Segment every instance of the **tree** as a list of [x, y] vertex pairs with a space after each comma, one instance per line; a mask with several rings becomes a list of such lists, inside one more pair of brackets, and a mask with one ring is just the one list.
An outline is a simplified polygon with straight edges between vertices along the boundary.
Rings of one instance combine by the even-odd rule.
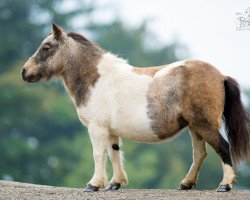
[[[134, 29], [127, 27], [120, 21], [114, 21], [113, 23], [107, 24], [90, 24], [87, 29], [92, 30], [96, 42], [98, 43], [104, 48], [115, 53], [124, 58], [128, 59], [131, 64], [135, 66], [150, 66], [161, 65], [173, 62], [179, 59], [187, 58], [188, 52], [185, 46], [175, 41], [170, 44], [162, 44], [152, 32], [148, 30], [147, 23], [143, 23], [140, 27]], [[178, 52], [183, 52], [179, 57]]]
[[[27, 86], [21, 79], [19, 75], [21, 70], [17, 67], [12, 70], [0, 76], [0, 108], [1, 112], [0, 121], [0, 177], [20, 181], [56, 185], [63, 181], [63, 175], [70, 171], [70, 163], [77, 160], [70, 145], [68, 145], [78, 132], [83, 130], [72, 105], [69, 100], [66, 94], [61, 94], [61, 92], [52, 88], [48, 89], [42, 85]], [[53, 178], [49, 177], [53, 172]]]
[[93, 4], [88, 1], [84, 1], [78, 0], [74, 2], [79, 4], [83, 6], [78, 7], [71, 11], [66, 11], [62, 9], [59, 9], [61, 4], [64, 4], [59, 0], [34, 0], [30, 1], [24, 0], [1, 0], [0, 5], [0, 38], [2, 38], [0, 41], [0, 73], [4, 72], [14, 63], [18, 60], [27, 57], [32, 54], [41, 42], [44, 37], [48, 32], [51, 22], [53, 21], [65, 27], [65, 28], [72, 27], [71, 23], [73, 18], [79, 15], [83, 17], [87, 17], [89, 13], [93, 10]]
[[[30, 56], [50, 30], [51, 22], [53, 21], [66, 28], [72, 28], [71, 20], [78, 16], [87, 17], [93, 11], [93, 1], [77, 0], [73, 3], [83, 6], [78, 6], [71, 10], [62, 8], [65, 2], [58, 0], [36, 0], [32, 1], [22, 0], [2, 0], [0, 3], [0, 47], [0, 108], [1, 112], [0, 119], [0, 177], [4, 179], [55, 185], [61, 183], [62, 176], [55, 176], [50, 179], [50, 174], [55, 173], [64, 174], [70, 171], [71, 163], [75, 159], [74, 154], [70, 151], [71, 147], [68, 144], [78, 131], [83, 130], [78, 120], [72, 105], [69, 102], [66, 94], [60, 91], [61, 86], [55, 84], [51, 87], [46, 85], [30, 87], [24, 84], [20, 79], [20, 68], [23, 64], [21, 60]], [[60, 155], [65, 158], [60, 160]]]

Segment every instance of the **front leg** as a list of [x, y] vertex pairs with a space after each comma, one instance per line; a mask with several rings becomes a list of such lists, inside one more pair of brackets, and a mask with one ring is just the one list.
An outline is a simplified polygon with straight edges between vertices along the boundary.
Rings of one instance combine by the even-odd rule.
[[89, 125], [88, 129], [93, 149], [93, 155], [95, 164], [95, 168], [93, 177], [92, 178], [85, 189], [86, 192], [97, 191], [100, 187], [104, 187], [106, 186], [108, 181], [105, 168], [106, 154], [106, 147], [107, 143], [108, 133], [107, 129], [104, 127], [91, 122]]
[[123, 164], [122, 153], [120, 149], [121, 145], [121, 140], [119, 140], [119, 138], [115, 136], [110, 136], [108, 139], [107, 145], [107, 149], [113, 168], [113, 176], [109, 183], [109, 184], [106, 189], [109, 190], [117, 190], [121, 187], [119, 186], [126, 184], [128, 181], [126, 173], [123, 167]]

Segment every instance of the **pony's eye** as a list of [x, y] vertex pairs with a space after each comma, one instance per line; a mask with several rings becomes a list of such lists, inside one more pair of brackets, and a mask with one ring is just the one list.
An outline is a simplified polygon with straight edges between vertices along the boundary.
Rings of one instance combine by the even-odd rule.
[[48, 51], [50, 47], [46, 45], [42, 47], [42, 50], [47, 51]]

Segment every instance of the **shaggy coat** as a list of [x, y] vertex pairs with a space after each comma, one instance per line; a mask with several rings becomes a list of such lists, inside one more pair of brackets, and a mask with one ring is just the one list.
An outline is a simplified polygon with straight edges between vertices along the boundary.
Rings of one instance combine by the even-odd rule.
[[[122, 157], [120, 149], [122, 137], [134, 141], [150, 143], [159, 142], [174, 136], [186, 127], [190, 130], [193, 147], [193, 163], [188, 173], [181, 183], [180, 189], [190, 189], [197, 183], [198, 173], [206, 156], [206, 144], [210, 144], [222, 159], [224, 175], [223, 179], [219, 186], [218, 191], [230, 191], [235, 180], [235, 174], [232, 164], [246, 158], [249, 154], [249, 135], [247, 114], [241, 102], [239, 86], [235, 80], [222, 74], [213, 66], [205, 62], [197, 60], [191, 60], [181, 61], [166, 65], [154, 67], [140, 68], [131, 66], [125, 60], [107, 52], [80, 34], [74, 33], [67, 33], [57, 25], [53, 24], [53, 33], [46, 38], [36, 52], [26, 63], [22, 71], [22, 76], [25, 81], [32, 83], [37, 82], [42, 78], [49, 79], [53, 76], [61, 77], [76, 108], [80, 120], [88, 129], [93, 148], [93, 155], [95, 163], [94, 174], [85, 191], [96, 191], [108, 183], [105, 168], [106, 150], [112, 162], [114, 174], [106, 189], [111, 190], [116, 190], [123, 184], [127, 183], [127, 176], [122, 164]], [[229, 143], [218, 133], [224, 117]]]

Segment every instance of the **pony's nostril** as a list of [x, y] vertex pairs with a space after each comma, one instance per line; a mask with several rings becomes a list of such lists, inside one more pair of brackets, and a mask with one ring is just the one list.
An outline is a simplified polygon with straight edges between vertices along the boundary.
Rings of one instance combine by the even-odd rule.
[[23, 68], [21, 73], [24, 74], [26, 73], [26, 69], [24, 68]]
[[23, 68], [21, 74], [24, 81], [25, 79], [26, 70], [27, 69]]
[[28, 75], [28, 81], [30, 82], [36, 77], [34, 75], [30, 75], [29, 77]]

